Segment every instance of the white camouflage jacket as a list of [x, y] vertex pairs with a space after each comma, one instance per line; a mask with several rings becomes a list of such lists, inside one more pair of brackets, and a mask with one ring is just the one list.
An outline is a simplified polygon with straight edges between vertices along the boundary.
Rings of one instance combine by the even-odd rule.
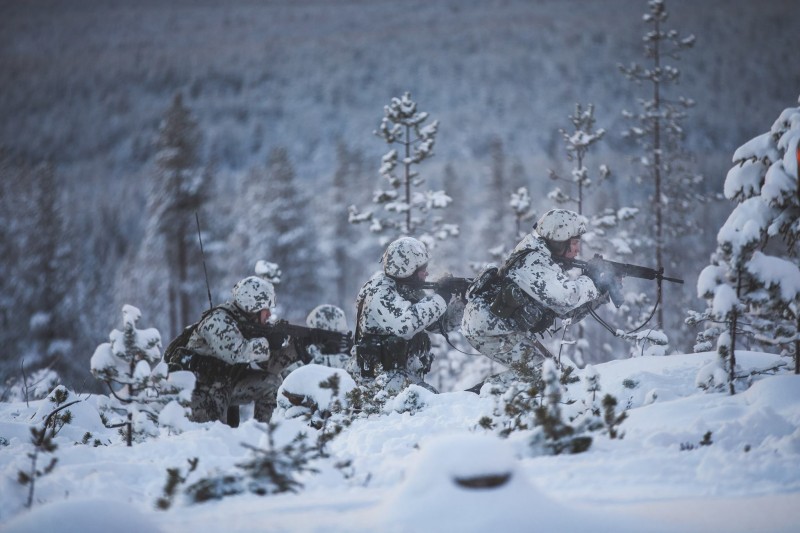
[[584, 275], [572, 279], [554, 259], [544, 239], [530, 233], [517, 245], [513, 253], [526, 249], [532, 250], [528, 254], [508, 271], [507, 277], [514, 282], [527, 294], [551, 310], [561, 318], [565, 318], [569, 313], [587, 303], [598, 299], [601, 295], [590, 278]]
[[387, 276], [382, 272], [376, 272], [359, 292], [356, 303], [360, 313], [358, 326], [361, 334], [395, 335], [408, 340], [438, 320], [447, 311], [447, 303], [438, 293], [422, 297], [418, 302], [414, 303], [402, 295], [395, 280]]
[[[583, 307], [585, 312], [605, 301], [606, 293], [600, 293], [590, 278], [582, 275], [574, 279], [555, 261], [544, 239], [537, 235], [528, 234], [517, 246], [512, 253], [524, 250], [531, 250], [527, 254], [509, 269], [506, 275], [528, 295], [559, 317], [564, 318], [572, 315], [573, 311]], [[489, 336], [518, 334], [524, 336], [525, 332], [518, 332], [516, 324], [510, 319], [502, 319], [494, 315], [489, 308], [493, 294], [479, 295], [467, 303], [462, 324], [462, 332], [472, 339]]]
[[187, 348], [197, 354], [214, 357], [228, 364], [263, 362], [270, 358], [269, 342], [265, 338], [245, 339], [237, 325], [237, 320], [246, 320], [245, 316], [232, 302], [226, 302], [213, 311], [201, 321], [187, 343]]

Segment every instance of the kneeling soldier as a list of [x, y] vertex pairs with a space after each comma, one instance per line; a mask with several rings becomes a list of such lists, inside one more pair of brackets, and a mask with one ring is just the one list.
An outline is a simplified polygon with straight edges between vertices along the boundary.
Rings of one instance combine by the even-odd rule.
[[191, 402], [192, 413], [191, 420], [198, 422], [219, 420], [235, 427], [238, 423], [238, 405], [254, 402], [254, 419], [263, 422], [268, 422], [276, 405], [276, 394], [281, 382], [280, 373], [298, 358], [293, 342], [286, 342], [281, 346], [271, 346], [265, 337], [246, 339], [241, 331], [247, 323], [267, 324], [275, 303], [275, 292], [271, 283], [254, 275], [240, 281], [233, 287], [232, 300], [207, 311], [192, 332], [185, 347], [174, 350], [168, 362], [171, 370], [190, 370], [196, 375], [196, 383]]
[[425, 295], [424, 291], [413, 287], [413, 282], [426, 280], [429, 253], [425, 245], [419, 240], [409, 237], [402, 237], [391, 243], [387, 248], [382, 258], [383, 270], [375, 273], [359, 292], [356, 303], [357, 307], [355, 349], [356, 362], [362, 377], [373, 378], [378, 365], [390, 377], [388, 387], [397, 390], [408, 383], [420, 385], [432, 389], [424, 380], [425, 374], [430, 371], [433, 357], [430, 351], [430, 341], [426, 329], [437, 324], [446, 312], [452, 295], [447, 288], [440, 288], [436, 294]]

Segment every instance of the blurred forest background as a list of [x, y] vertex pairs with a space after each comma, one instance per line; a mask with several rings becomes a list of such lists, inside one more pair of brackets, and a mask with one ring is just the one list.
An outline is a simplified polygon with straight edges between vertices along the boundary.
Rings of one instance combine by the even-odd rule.
[[[194, 214], [201, 224], [212, 300], [220, 304], [238, 279], [253, 273], [257, 260], [276, 262], [283, 272], [277, 289], [280, 315], [299, 324], [316, 304], [331, 303], [344, 308], [352, 326], [356, 292], [378, 265], [382, 248], [376, 235], [347, 221], [348, 205], [367, 206], [383, 181], [378, 172], [387, 144], [374, 134], [391, 99], [407, 92], [439, 125], [434, 154], [418, 168], [430, 188], [444, 190], [454, 200], [443, 216], [461, 228], [459, 239], [437, 246], [431, 271], [472, 277], [476, 267], [495, 259], [489, 250], [516, 244], [518, 215], [508, 204], [512, 193], [526, 186], [532, 201], [521, 230], [552, 206], [550, 170], [569, 177], [572, 167], [563, 138], [576, 104], [593, 104], [596, 126], [607, 132], [586, 158], [592, 173], [605, 164], [612, 172], [583, 202], [585, 215], [633, 204], [646, 212], [649, 190], [634, 179], [643, 155], [622, 133], [630, 125], [622, 112], [635, 110], [649, 89], [626, 80], [617, 65], [643, 61], [645, 0], [445, 0], [441, 1], [185, 0], [0, 0], [0, 340], [2, 381], [53, 362], [67, 385], [78, 390], [96, 387], [88, 371], [91, 353], [120, 322], [123, 303], [142, 309], [141, 327], [157, 327], [165, 343], [209, 306]], [[698, 193], [719, 194], [736, 148], [765, 131], [783, 108], [796, 105], [800, 92], [799, 9], [789, 0], [668, 0], [669, 26], [697, 40], [675, 63], [682, 75], [671, 93], [695, 100], [683, 121], [684, 170], [698, 176]], [[687, 228], [666, 259], [667, 274], [686, 279], [686, 285], [665, 287], [664, 324], [672, 350], [690, 352], [696, 333], [682, 323], [696, 299], [695, 279], [714, 249], [716, 232], [731, 209], [728, 201], [716, 200], [687, 211]], [[584, 359], [597, 362], [628, 355], [601, 334]], [[639, 252], [636, 261], [652, 267], [653, 258]]]

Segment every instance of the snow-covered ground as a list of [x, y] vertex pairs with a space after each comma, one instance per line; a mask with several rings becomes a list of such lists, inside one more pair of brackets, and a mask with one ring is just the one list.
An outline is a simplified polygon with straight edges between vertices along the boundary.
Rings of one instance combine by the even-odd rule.
[[[386, 413], [357, 420], [327, 445], [332, 458], [311, 464], [320, 472], [300, 475], [301, 491], [261, 497], [248, 493], [196, 505], [179, 496], [168, 511], [157, 510], [155, 502], [163, 494], [167, 467], [187, 472], [187, 459], [200, 458], [196, 470], [189, 475], [188, 483], [217, 472], [231, 472], [253, 452], [241, 445], [266, 446], [264, 426], [248, 419], [236, 430], [218, 423], [193, 424], [181, 435], [166, 435], [127, 447], [113, 430], [103, 428], [96, 407], [98, 397], [90, 397], [70, 408], [75, 419], [56, 435], [58, 465], [36, 482], [33, 508], [25, 509], [29, 489], [16, 482], [19, 470], [30, 470], [30, 426], [38, 426], [53, 407], [46, 401], [0, 404], [0, 468], [3, 474], [0, 519], [2, 531], [165, 532], [227, 531], [438, 532], [442, 531], [795, 532], [800, 529], [800, 377], [785, 369], [777, 375], [755, 375], [751, 387], [734, 395], [702, 392], [694, 381], [715, 354], [704, 353], [619, 360], [597, 365], [602, 394], [612, 393], [629, 415], [620, 427], [625, 437], [617, 440], [596, 432], [590, 450], [576, 455], [530, 456], [527, 432], [515, 432], [505, 440], [478, 426], [479, 419], [493, 411], [495, 398], [460, 391], [435, 395], [416, 387], [388, 403]], [[736, 359], [745, 371], [773, 367], [778, 356], [740, 351]], [[280, 422], [275, 438], [285, 441], [300, 429], [315, 432], [301, 418], [286, 420], [280, 410], [272, 420]], [[411, 391], [425, 404], [413, 413], [394, 410]], [[582, 382], [570, 386], [568, 396], [579, 400], [567, 409], [578, 409], [586, 395]], [[467, 488], [459, 480], [494, 479], [493, 487]], [[107, 445], [77, 444], [87, 431]], [[335, 461], [351, 460], [349, 468], [335, 469]], [[709, 431], [711, 444], [699, 445]]]

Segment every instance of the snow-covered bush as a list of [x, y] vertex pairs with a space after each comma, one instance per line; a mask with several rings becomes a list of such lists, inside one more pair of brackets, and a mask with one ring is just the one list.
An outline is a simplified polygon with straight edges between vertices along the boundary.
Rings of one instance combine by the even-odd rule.
[[250, 457], [235, 466], [239, 467], [236, 471], [217, 473], [197, 481], [188, 486], [185, 491], [191, 502], [200, 503], [249, 492], [260, 496], [290, 492], [297, 492], [304, 486], [296, 479], [301, 473], [317, 471], [308, 464], [317, 457], [316, 449], [308, 444], [305, 434], [300, 433], [291, 442], [277, 447], [274, 434], [278, 424], [270, 424], [264, 428], [264, 438], [259, 446], [242, 443], [244, 447], [251, 451]]
[[340, 411], [348, 405], [347, 396], [356, 386], [355, 382], [347, 372], [341, 369], [315, 364], [307, 364], [293, 371], [285, 378], [278, 390], [277, 396], [278, 414], [285, 418], [304, 417], [313, 427], [321, 427], [322, 423], [334, 412]]
[[[699, 335], [696, 349], [708, 349], [716, 335], [718, 364], [725, 374], [706, 367], [697, 381], [702, 388], [714, 390], [725, 388], [733, 395], [737, 373], [735, 349], [745, 341], [765, 350], [770, 348], [795, 356], [796, 368], [800, 369], [798, 327], [800, 316], [800, 273], [797, 244], [800, 237], [800, 199], [797, 194], [800, 135], [800, 107], [786, 108], [767, 132], [751, 140], [736, 150], [733, 157], [734, 167], [728, 172], [724, 187], [725, 197], [738, 203], [717, 234], [717, 247], [710, 264], [700, 274], [697, 285], [698, 296], [707, 300], [708, 306], [703, 313], [693, 313], [687, 321], [693, 324], [707, 319], [713, 324]], [[724, 383], [719, 382], [722, 375], [727, 376]]]
[[134, 440], [140, 441], [149, 436], [158, 435], [160, 426], [174, 432], [180, 432], [184, 424], [195, 380], [192, 372], [180, 371], [169, 374], [166, 362], [161, 359], [161, 340], [159, 332], [153, 328], [142, 330], [135, 328], [142, 312], [136, 307], [125, 305], [122, 310], [123, 318], [123, 330], [113, 329], [109, 336], [109, 341], [98, 346], [91, 359], [91, 373], [107, 384], [111, 395], [101, 398], [98, 403], [104, 422], [108, 427], [120, 427], [120, 433], [126, 436], [129, 445]]
[[548, 358], [543, 364], [542, 371], [544, 386], [543, 394], [544, 400], [541, 404], [534, 408], [535, 426], [530, 442], [532, 451], [537, 455], [545, 454], [556, 455], [563, 453], [580, 453], [588, 450], [592, 442], [592, 437], [587, 434], [588, 427], [574, 426], [564, 421], [561, 406], [563, 391], [560, 381], [560, 374], [553, 360]]
[[29, 376], [25, 373], [23, 368], [21, 376], [9, 378], [6, 382], [4, 391], [0, 395], [0, 401], [13, 402], [28, 402], [42, 399], [48, 396], [49, 393], [60, 384], [61, 380], [57, 373], [50, 368], [44, 368], [36, 370]]

